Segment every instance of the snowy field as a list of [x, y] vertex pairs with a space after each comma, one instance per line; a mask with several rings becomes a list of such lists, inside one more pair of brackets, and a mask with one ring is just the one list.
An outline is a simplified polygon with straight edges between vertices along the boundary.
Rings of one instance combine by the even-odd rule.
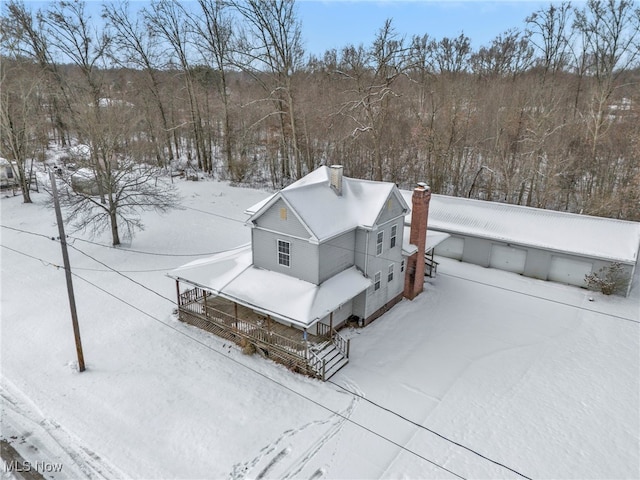
[[608, 297], [578, 289], [442, 259], [437, 278], [428, 280], [425, 293], [412, 302], [405, 300], [365, 329], [346, 331], [351, 340], [351, 362], [327, 384], [297, 375], [256, 356], [248, 357], [227, 342], [178, 322], [173, 315], [176, 285], [164, 273], [201, 256], [249, 242], [250, 234], [242, 211], [267, 196], [267, 192], [231, 187], [220, 182], [179, 182], [183, 207], [164, 216], [145, 215], [146, 230], [121, 249], [110, 248], [108, 237], [91, 239], [72, 233], [70, 255], [87, 371], [80, 374], [74, 370], [75, 352], [59, 243], [53, 210], [44, 207], [45, 195], [36, 193], [34, 205], [23, 205], [20, 197], [1, 199], [1, 312], [2, 434], [27, 461], [62, 465], [59, 473], [44, 473], [45, 478], [133, 478], [156, 479], [255, 478], [354, 479], [385, 478], [639, 478], [640, 305], [637, 284], [630, 298]]

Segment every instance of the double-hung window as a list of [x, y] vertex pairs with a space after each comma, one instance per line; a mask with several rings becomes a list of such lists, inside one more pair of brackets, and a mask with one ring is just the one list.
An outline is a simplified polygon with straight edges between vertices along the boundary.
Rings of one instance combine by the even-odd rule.
[[290, 263], [291, 249], [290, 242], [282, 240], [277, 240], [278, 256], [278, 264], [283, 266], [290, 267]]
[[380, 289], [381, 283], [381, 272], [377, 272], [374, 276], [374, 291], [376, 291]]
[[394, 266], [392, 263], [388, 268], [388, 282], [390, 282], [393, 280], [394, 276]]
[[397, 239], [397, 225], [393, 225], [391, 228], [390, 243], [390, 247], [391, 249], [395, 247]]
[[378, 256], [382, 254], [383, 250], [384, 233], [385, 232], [381, 231], [377, 233], [377, 239], [376, 237], [377, 242], [376, 247], [376, 255]]

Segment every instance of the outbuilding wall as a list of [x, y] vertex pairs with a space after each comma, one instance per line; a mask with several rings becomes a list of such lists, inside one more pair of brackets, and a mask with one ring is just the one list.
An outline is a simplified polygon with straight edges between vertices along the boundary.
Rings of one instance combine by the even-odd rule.
[[[493, 239], [462, 235], [452, 233], [450, 237], [435, 248], [435, 254], [460, 260], [464, 262], [486, 267], [498, 268], [521, 274], [528, 277], [574, 285], [587, 288], [584, 279], [584, 273], [598, 272], [602, 268], [610, 266], [614, 261], [611, 261], [566, 253], [497, 241]], [[520, 259], [519, 252], [526, 252], [526, 258], [523, 264], [509, 264], [504, 262], [496, 262], [492, 255], [503, 255], [508, 257], [509, 251], [513, 251], [513, 259]], [[628, 264], [623, 264], [623, 275], [626, 281], [630, 283], [633, 277], [634, 265]], [[461, 257], [458, 250], [461, 239], [464, 243]], [[618, 294], [628, 294], [628, 288]]]

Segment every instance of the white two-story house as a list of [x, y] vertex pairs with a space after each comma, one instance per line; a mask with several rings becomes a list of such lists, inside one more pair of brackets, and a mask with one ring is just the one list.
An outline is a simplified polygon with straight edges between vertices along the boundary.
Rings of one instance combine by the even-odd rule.
[[[345, 343], [336, 331], [349, 320], [363, 326], [382, 314], [406, 295], [411, 298], [421, 291], [424, 277], [424, 262], [415, 261], [424, 253], [429, 197], [428, 187], [417, 186], [418, 204], [414, 198], [414, 218], [421, 232], [412, 233], [413, 244], [405, 237], [404, 220], [410, 209], [394, 183], [367, 181], [345, 177], [341, 166], [319, 168], [301, 179], [246, 210], [251, 231], [251, 244], [181, 267], [170, 274], [177, 282], [181, 319], [203, 327], [203, 319], [192, 317], [205, 315], [205, 320], [221, 323], [210, 330], [234, 340], [253, 341], [250, 335], [253, 327], [242, 324], [239, 332], [232, 332], [240, 322], [255, 324], [264, 340], [270, 331], [297, 341], [322, 343], [321, 339], [330, 338], [333, 344]], [[271, 357], [272, 353], [262, 342], [260, 347]], [[344, 359], [348, 354], [348, 344], [342, 347]]]

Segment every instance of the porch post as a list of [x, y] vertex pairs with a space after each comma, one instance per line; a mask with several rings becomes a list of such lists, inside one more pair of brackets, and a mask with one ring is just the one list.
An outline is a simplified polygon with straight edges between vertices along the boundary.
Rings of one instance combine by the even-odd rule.
[[271, 319], [270, 315], [267, 315], [267, 326], [269, 331], [271, 331]]
[[234, 316], [236, 323], [238, 320], [238, 306], [237, 302], [234, 302]]
[[181, 305], [181, 297], [180, 293], [179, 280], [176, 279], [176, 283], [177, 301], [178, 307], [182, 306]]
[[331, 340], [333, 337], [333, 310], [330, 314], [330, 327], [329, 331], [330, 335], [329, 336]]
[[207, 291], [205, 290], [203, 290], [203, 296], [204, 310], [205, 318], [208, 317], [207, 300], [206, 302], [207, 295]]

